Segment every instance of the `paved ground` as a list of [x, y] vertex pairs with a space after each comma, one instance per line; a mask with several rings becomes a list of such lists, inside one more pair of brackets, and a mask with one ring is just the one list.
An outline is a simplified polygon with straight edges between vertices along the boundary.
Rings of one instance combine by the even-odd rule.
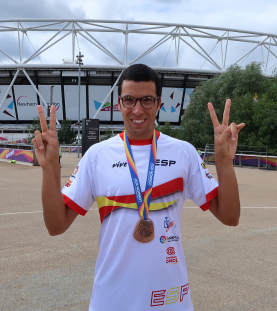
[[[41, 186], [41, 168], [0, 162], [0, 311], [72, 310], [77, 311], [87, 310], [93, 285], [94, 268], [98, 251], [98, 233], [101, 226], [96, 205], [92, 206], [91, 211], [84, 217], [79, 216], [68, 231], [60, 236], [50, 238], [44, 226], [40, 196]], [[277, 207], [277, 192], [277, 172], [245, 168], [236, 168], [240, 191], [242, 210], [240, 224], [235, 228], [223, 226], [208, 212], [203, 212], [197, 208], [185, 208], [182, 217], [182, 241], [187, 263], [195, 311], [250, 311], [254, 310], [273, 311], [277, 309]], [[61, 183], [64, 184], [78, 162], [76, 155], [64, 155], [62, 159]], [[209, 166], [210, 170], [216, 178], [215, 166]], [[186, 202], [184, 207], [194, 207], [193, 202]]]

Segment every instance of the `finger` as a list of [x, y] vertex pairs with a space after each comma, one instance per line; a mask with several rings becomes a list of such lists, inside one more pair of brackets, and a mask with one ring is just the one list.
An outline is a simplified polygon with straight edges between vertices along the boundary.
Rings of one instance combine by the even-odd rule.
[[50, 130], [56, 131], [56, 109], [54, 105], [53, 104], [50, 108]]
[[218, 126], [219, 125], [220, 125], [213, 106], [212, 103], [209, 102], [208, 105], [208, 107], [210, 115], [213, 125], [214, 128]]
[[232, 141], [236, 141], [238, 138], [238, 131], [237, 127], [235, 123], [231, 123], [230, 126], [232, 137]]
[[42, 135], [43, 134], [39, 131], [35, 131], [35, 134], [34, 132], [37, 148], [35, 149], [39, 149], [37, 150], [42, 151], [44, 149], [44, 145]]
[[35, 138], [33, 138], [32, 141], [35, 151], [36, 150], [40, 149], [39, 148]]
[[41, 105], [37, 105], [37, 108], [40, 120], [41, 130], [42, 128], [42, 133], [47, 131], [48, 129], [46, 118], [42, 107]]
[[231, 127], [227, 127], [223, 132], [218, 139], [219, 139], [219, 141], [223, 142], [232, 137]]
[[237, 127], [238, 133], [245, 125], [245, 123], [240, 123], [242, 124], [236, 125]]
[[228, 126], [230, 113], [231, 101], [232, 100], [228, 99], [227, 98], [224, 111], [223, 116], [222, 126], [223, 125]]

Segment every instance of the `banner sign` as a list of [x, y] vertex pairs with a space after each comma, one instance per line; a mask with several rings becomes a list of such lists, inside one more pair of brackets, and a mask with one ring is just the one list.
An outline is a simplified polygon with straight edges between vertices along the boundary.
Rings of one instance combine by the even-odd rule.
[[[89, 88], [89, 118], [92, 119], [98, 110], [101, 106], [102, 103], [111, 89], [111, 86], [104, 86], [98, 85], [100, 86], [94, 85], [90, 85]], [[111, 111], [111, 96], [108, 96], [108, 97], [105, 102], [98, 115], [97, 116], [98, 119], [105, 121], [110, 121]]]
[[33, 151], [31, 150], [6, 149], [0, 148], [0, 158], [3, 159], [10, 160], [14, 160], [19, 161], [32, 163], [33, 161]]
[[[53, 88], [53, 93], [52, 104], [55, 106], [56, 110], [56, 116], [58, 120], [62, 120], [63, 118], [62, 104], [61, 87], [60, 85], [55, 85]], [[51, 85], [39, 85], [38, 88], [40, 93], [46, 102], [47, 105], [50, 105], [50, 99]], [[46, 114], [46, 107], [43, 108], [45, 108], [44, 111]], [[42, 101], [40, 100], [41, 105], [42, 105]]]
[[[10, 90], [5, 99], [0, 111], [0, 120], [5, 120], [12, 121], [16, 120], [16, 116], [14, 106], [14, 102], [12, 92], [12, 90]], [[3, 97], [8, 89], [9, 86], [7, 85], [1, 85], [0, 88], [0, 101], [2, 102]]]
[[[66, 118], [72, 120], [77, 121], [78, 119], [79, 107], [79, 89], [78, 85], [66, 85], [64, 86], [65, 98], [65, 102]], [[80, 89], [80, 120], [81, 120], [86, 117], [86, 86], [81, 84]]]
[[[163, 87], [162, 90], [162, 94], [161, 107], [159, 117], [159, 121], [164, 122], [168, 121], [169, 122], [178, 122], [179, 120], [180, 111], [182, 103], [183, 92], [183, 88], [177, 88]], [[193, 93], [194, 89], [188, 88], [185, 91], [185, 95], [183, 107], [183, 111], [181, 113], [181, 117], [184, 113], [186, 108], [189, 104], [190, 100], [190, 95]]]

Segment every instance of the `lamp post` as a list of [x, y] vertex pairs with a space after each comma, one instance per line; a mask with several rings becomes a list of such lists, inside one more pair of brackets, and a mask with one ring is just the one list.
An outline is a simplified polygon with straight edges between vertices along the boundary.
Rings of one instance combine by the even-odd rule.
[[50, 110], [53, 103], [53, 90], [54, 86], [51, 86], [50, 89], [50, 103], [48, 107], [47, 105], [47, 117], [50, 117]]
[[81, 77], [81, 65], [83, 65], [82, 58], [83, 57], [84, 57], [81, 53], [81, 52], [78, 53], [80, 54], [76, 56], [77, 60], [76, 63], [79, 64], [79, 71], [78, 82], [79, 92], [78, 109], [78, 157], [79, 159], [79, 154], [80, 138], [80, 99]]

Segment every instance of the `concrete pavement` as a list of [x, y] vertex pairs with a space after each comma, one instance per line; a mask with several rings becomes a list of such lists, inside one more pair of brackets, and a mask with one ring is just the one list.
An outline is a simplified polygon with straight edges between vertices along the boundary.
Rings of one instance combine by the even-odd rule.
[[[96, 203], [85, 217], [78, 216], [68, 231], [60, 236], [54, 237], [49, 236], [43, 221], [41, 201], [41, 168], [0, 162], [0, 233], [1, 237], [0, 256], [0, 310], [37, 311], [71, 310], [78, 311], [87, 310], [93, 285], [94, 268], [98, 252], [98, 241], [100, 222]], [[192, 202], [186, 202], [182, 217], [182, 243], [187, 262], [190, 283], [195, 311], [249, 311], [255, 310], [272, 311], [277, 310], [277, 210], [277, 172], [246, 168], [236, 168], [240, 192], [242, 211], [239, 227], [228, 227], [223, 225], [208, 212], [203, 212], [198, 208], [187, 208], [195, 206]], [[61, 182], [62, 186], [78, 163], [77, 154], [67, 155], [62, 156]], [[211, 173], [216, 177], [215, 166], [209, 166]]]

